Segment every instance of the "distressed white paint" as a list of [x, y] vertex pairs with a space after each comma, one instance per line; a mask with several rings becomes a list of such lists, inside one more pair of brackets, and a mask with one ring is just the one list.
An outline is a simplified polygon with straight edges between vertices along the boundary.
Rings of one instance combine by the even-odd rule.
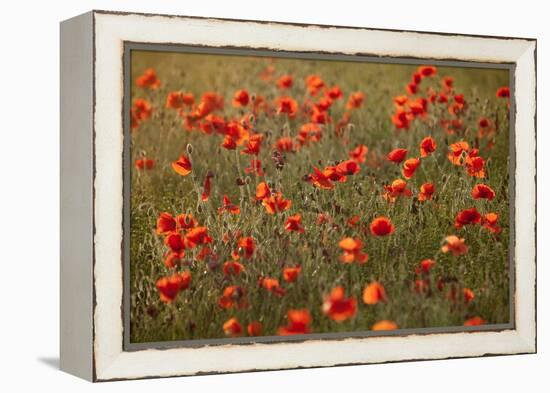
[[[228, 372], [245, 370], [324, 366], [353, 363], [369, 363], [413, 359], [429, 359], [529, 352], [535, 351], [535, 232], [535, 139], [534, 118], [535, 110], [534, 41], [498, 39], [340, 28], [304, 27], [268, 23], [238, 22], [190, 18], [96, 13], [96, 68], [95, 79], [96, 98], [95, 121], [96, 138], [95, 221], [95, 289], [97, 305], [95, 313], [95, 353], [96, 375], [99, 380], [118, 378], [135, 378], [153, 376], [187, 375], [202, 372]], [[290, 51], [317, 51], [353, 54], [358, 53], [405, 57], [409, 56], [489, 62], [517, 62], [515, 86], [517, 103], [516, 130], [517, 169], [516, 184], [516, 279], [516, 331], [415, 335], [400, 337], [355, 338], [341, 341], [311, 341], [300, 343], [261, 344], [123, 352], [121, 306], [123, 289], [121, 256], [122, 224], [122, 157], [123, 141], [122, 118], [122, 61], [123, 41], [268, 48]]]

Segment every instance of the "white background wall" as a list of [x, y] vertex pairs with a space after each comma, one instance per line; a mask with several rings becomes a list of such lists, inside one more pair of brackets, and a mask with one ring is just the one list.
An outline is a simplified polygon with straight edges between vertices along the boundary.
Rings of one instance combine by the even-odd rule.
[[[550, 148], [550, 141], [545, 124], [550, 103], [548, 78], [545, 72], [550, 65], [548, 12], [543, 1], [411, 1], [300, 1], [296, 0], [252, 1], [237, 0], [201, 1], [138, 0], [126, 1], [20, 1], [3, 1], [0, 14], [0, 269], [0, 390], [5, 392], [29, 390], [116, 391], [148, 392], [155, 391], [247, 392], [346, 391], [350, 389], [362, 391], [451, 392], [470, 392], [547, 391], [550, 384], [550, 341], [546, 335], [549, 323], [547, 277], [550, 270], [544, 265], [548, 258], [549, 206], [544, 203], [544, 194], [550, 190], [546, 157]], [[538, 207], [538, 311], [539, 355], [533, 355], [332, 368], [111, 383], [92, 385], [58, 371], [58, 253], [59, 177], [58, 95], [59, 21], [92, 9], [102, 9], [356, 26], [494, 35], [538, 37], [538, 187], [540, 196]]]

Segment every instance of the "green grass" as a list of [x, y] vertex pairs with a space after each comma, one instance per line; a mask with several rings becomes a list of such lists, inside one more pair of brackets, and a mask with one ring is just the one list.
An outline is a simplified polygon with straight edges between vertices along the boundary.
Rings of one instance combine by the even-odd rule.
[[[184, 131], [176, 111], [163, 108], [167, 93], [175, 90], [192, 91], [197, 99], [204, 91], [213, 90], [225, 96], [225, 117], [241, 116], [240, 111], [231, 107], [231, 96], [239, 87], [273, 100], [280, 93], [276, 87], [259, 79], [257, 74], [269, 63], [268, 59], [164, 53], [134, 52], [132, 59], [133, 81], [145, 68], [154, 67], [162, 83], [158, 91], [132, 87], [132, 96], [148, 99], [155, 109], [152, 117], [132, 133], [131, 160], [144, 156], [156, 159], [153, 171], [131, 170], [131, 258], [130, 262], [131, 342], [144, 342], [225, 337], [221, 325], [234, 316], [244, 325], [254, 320], [261, 321], [265, 335], [275, 335], [278, 327], [285, 325], [288, 309], [306, 308], [312, 313], [312, 333], [366, 331], [383, 318], [395, 321], [401, 328], [461, 326], [468, 317], [480, 316], [489, 323], [509, 322], [509, 275], [508, 266], [509, 228], [508, 187], [509, 143], [506, 105], [495, 97], [496, 88], [509, 84], [507, 71], [458, 68], [438, 68], [438, 77], [421, 83], [438, 87], [439, 76], [453, 75], [457, 91], [464, 93], [469, 106], [464, 118], [464, 136], [445, 134], [438, 120], [448, 116], [445, 106], [431, 107], [427, 119], [415, 121], [410, 130], [397, 132], [391, 123], [392, 97], [401, 94], [417, 66], [283, 59], [275, 59], [276, 74], [293, 73], [296, 84], [286, 93], [301, 103], [306, 97], [303, 79], [312, 72], [320, 75], [329, 85], [338, 84], [346, 96], [330, 109], [334, 119], [339, 120], [348, 94], [359, 89], [368, 95], [362, 107], [352, 114], [352, 124], [344, 139], [335, 136], [332, 126], [328, 124], [321, 140], [295, 153], [285, 154], [285, 167], [279, 172], [271, 161], [272, 145], [281, 135], [295, 136], [304, 119], [287, 120], [286, 116], [257, 116], [254, 128], [266, 135], [259, 158], [265, 169], [265, 179], [251, 176], [245, 186], [236, 186], [236, 178], [247, 178], [243, 171], [251, 157], [220, 148], [221, 136]], [[161, 303], [155, 284], [158, 279], [172, 273], [162, 264], [166, 248], [155, 230], [157, 216], [165, 211], [175, 215], [189, 211], [208, 229], [221, 264], [230, 259], [231, 248], [222, 242], [223, 233], [238, 229], [257, 240], [255, 257], [243, 262], [247, 270], [238, 277], [225, 278], [222, 269], [194, 259], [197, 250], [187, 252], [188, 267], [193, 277], [191, 287], [180, 293], [174, 304]], [[419, 156], [418, 143], [428, 135], [437, 141], [437, 151], [424, 160], [408, 185], [415, 194], [424, 181], [436, 184], [435, 200], [422, 203], [414, 198], [400, 198], [393, 204], [382, 199], [383, 187], [401, 176], [399, 166], [383, 159], [396, 146], [410, 149], [409, 157]], [[499, 121], [495, 147], [486, 150], [483, 139], [480, 143], [480, 155], [486, 159], [486, 179], [470, 177], [463, 168], [452, 165], [447, 158], [448, 144], [464, 139], [474, 146], [480, 116]], [[369, 147], [369, 157], [381, 163], [377, 166], [361, 165], [361, 171], [332, 190], [317, 189], [301, 179], [316, 166], [322, 167], [347, 158], [349, 150], [361, 143]], [[346, 293], [359, 299], [357, 317], [340, 323], [330, 320], [321, 310], [324, 295], [337, 285], [345, 286]], [[270, 217], [261, 205], [252, 202], [256, 184], [264, 179], [293, 203], [290, 210]], [[477, 225], [454, 229], [455, 214], [474, 205], [481, 212], [498, 212], [502, 232], [495, 236]], [[362, 238], [370, 260], [364, 265], [340, 263], [338, 241], [347, 236]], [[456, 279], [459, 286], [473, 289], [476, 298], [469, 304], [453, 303], [434, 287], [439, 277]], [[242, 310], [222, 310], [217, 303], [225, 286], [238, 285], [246, 289], [250, 306]], [[417, 264], [428, 257], [438, 261], [431, 275], [432, 291], [426, 295], [412, 292]], [[376, 279], [385, 286], [389, 301], [369, 307], [360, 298], [365, 285]], [[395, 233], [385, 238], [375, 238], [364, 230], [375, 216], [389, 216], [396, 227]], [[443, 237], [453, 234], [465, 238], [470, 252], [458, 258], [440, 251]], [[192, 148], [193, 174], [182, 178], [170, 166], [190, 144]], [[280, 298], [257, 286], [259, 276], [277, 277], [288, 291]], [[483, 181], [497, 192], [493, 201], [474, 201], [470, 194], [473, 185]], [[301, 212], [305, 234], [289, 233], [283, 229], [286, 217]], [[210, 201], [201, 203], [198, 196], [207, 170], [215, 173]], [[295, 283], [286, 284], [282, 279], [282, 265], [300, 264], [303, 272]], [[242, 208], [238, 216], [217, 213], [223, 193]], [[318, 212], [329, 213], [335, 225], [316, 225]], [[362, 218], [353, 229], [345, 224], [347, 219], [356, 214]]]

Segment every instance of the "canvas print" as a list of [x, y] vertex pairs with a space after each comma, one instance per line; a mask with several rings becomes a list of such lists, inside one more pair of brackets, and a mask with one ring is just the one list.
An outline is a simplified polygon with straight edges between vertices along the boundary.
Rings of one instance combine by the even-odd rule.
[[228, 338], [293, 337], [310, 334], [382, 332], [430, 328], [474, 328], [511, 322], [511, 256], [510, 173], [513, 163], [510, 147], [510, 69], [484, 66], [315, 58], [132, 50], [130, 61], [130, 90], [127, 132], [130, 167], [129, 200], [129, 259], [128, 263], [129, 339], [132, 344]]

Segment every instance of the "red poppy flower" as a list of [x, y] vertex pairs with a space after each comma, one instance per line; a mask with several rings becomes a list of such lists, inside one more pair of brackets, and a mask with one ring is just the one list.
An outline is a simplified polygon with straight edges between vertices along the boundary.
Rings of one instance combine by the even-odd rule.
[[235, 261], [228, 261], [224, 263], [223, 267], [223, 271], [225, 276], [235, 275], [239, 275], [241, 272], [245, 270], [244, 266], [241, 264]]
[[343, 239], [339, 242], [339, 247], [343, 250], [343, 254], [338, 259], [343, 263], [351, 263], [356, 262], [360, 264], [366, 263], [368, 260], [368, 254], [362, 252], [363, 244], [361, 240], [356, 238], [347, 237]]
[[263, 200], [271, 195], [271, 192], [269, 187], [266, 182], [261, 182], [257, 185], [256, 190], [256, 194], [255, 196], [256, 200]]
[[227, 195], [223, 195], [223, 203], [222, 207], [218, 208], [218, 213], [221, 214], [224, 212], [227, 212], [231, 214], [237, 215], [241, 213], [240, 207], [232, 203]]
[[442, 85], [446, 90], [450, 90], [453, 88], [454, 78], [449, 76], [444, 76], [441, 81]]
[[360, 167], [359, 164], [354, 160], [350, 159], [342, 162], [336, 165], [336, 172], [341, 176], [355, 175], [356, 174], [360, 171]]
[[317, 75], [310, 75], [306, 77], [306, 84], [308, 91], [311, 96], [314, 96], [318, 94], [318, 93], [325, 85], [324, 81]]
[[501, 228], [498, 224], [498, 216], [496, 213], [490, 212], [492, 213], [487, 213], [482, 219], [482, 226], [486, 229], [493, 233], [497, 234], [501, 232]]
[[297, 136], [298, 141], [302, 146], [310, 142], [317, 142], [321, 139], [322, 135], [322, 130], [320, 125], [315, 123], [307, 123], [300, 126], [298, 137]]
[[384, 286], [380, 283], [375, 281], [371, 283], [364, 289], [363, 294], [363, 302], [368, 305], [374, 305], [380, 302], [387, 302], [387, 297]]
[[187, 230], [195, 227], [198, 225], [198, 221], [194, 218], [192, 214], [181, 214], [176, 217], [177, 227], [178, 229], [183, 230]]
[[257, 159], [251, 159], [250, 162], [249, 166], [244, 169], [245, 174], [254, 174], [258, 176], [264, 176], [265, 173], [263, 171], [261, 161]]
[[233, 317], [226, 321], [223, 325], [223, 330], [226, 336], [236, 337], [241, 335], [242, 333], [242, 327], [241, 325], [235, 317]]
[[331, 122], [332, 121], [329, 115], [326, 111], [322, 111], [320, 110], [316, 107], [314, 107], [310, 115], [310, 121], [315, 124], [326, 124]]
[[435, 151], [437, 145], [436, 144], [435, 140], [431, 137], [426, 137], [421, 141], [420, 146], [421, 157], [426, 157], [431, 153]]
[[255, 134], [251, 136], [250, 137], [245, 148], [241, 152], [241, 154], [258, 155], [260, 151], [261, 145], [261, 143], [263, 139], [263, 135], [261, 134]]
[[211, 193], [211, 178], [213, 177], [213, 173], [209, 171], [208, 171], [205, 177], [202, 194], [201, 195], [201, 200], [204, 202], [208, 201]]
[[282, 75], [277, 81], [277, 87], [281, 89], [287, 89], [292, 87], [293, 83], [293, 77], [290, 75]]
[[463, 210], [458, 213], [455, 219], [455, 228], [461, 228], [465, 225], [472, 225], [479, 224], [481, 220], [481, 216], [475, 207], [471, 207], [473, 208]]
[[333, 101], [330, 97], [326, 96], [321, 98], [320, 98], [318, 102], [314, 104], [314, 109], [318, 111], [319, 112], [326, 112], [331, 106], [333, 102]]
[[136, 85], [141, 88], [158, 89], [160, 86], [160, 81], [157, 77], [155, 70], [152, 68], [150, 68], [145, 70], [143, 74], [136, 78]]
[[257, 321], [252, 321], [254, 322], [249, 323], [247, 327], [247, 332], [249, 336], [261, 336], [262, 334], [262, 330], [263, 328], [261, 323]]
[[236, 141], [229, 135], [225, 135], [224, 139], [221, 145], [223, 147], [226, 149], [231, 150], [235, 150], [237, 146]]
[[466, 326], [477, 326], [486, 324], [486, 321], [480, 317], [479, 316], [475, 316], [466, 320], [463, 325]]
[[170, 303], [174, 301], [181, 290], [184, 290], [188, 288], [191, 282], [191, 273], [187, 271], [184, 272], [176, 273], [170, 276], [160, 278], [156, 283], [156, 287], [159, 292], [161, 302]]
[[420, 262], [420, 263], [417, 269], [416, 268], [416, 273], [419, 274], [421, 273], [428, 274], [432, 268], [436, 265], [435, 261], [431, 259], [425, 259]]
[[192, 164], [190, 160], [185, 155], [181, 155], [179, 159], [176, 161], [172, 163], [172, 167], [175, 172], [183, 176], [187, 176], [192, 170]]
[[365, 98], [365, 94], [361, 92], [355, 92], [350, 95], [350, 96], [346, 105], [346, 109], [354, 109], [359, 108], [362, 104]]
[[389, 320], [383, 320], [376, 322], [371, 328], [371, 330], [376, 331], [381, 331], [394, 330], [398, 329], [398, 325], [393, 321]]
[[143, 158], [141, 159], [137, 159], [135, 162], [135, 166], [137, 169], [144, 170], [150, 170], [154, 168], [154, 160], [152, 159]]
[[175, 230], [176, 228], [176, 221], [172, 215], [166, 212], [161, 212], [157, 220], [157, 224], [156, 229], [157, 234], [166, 234], [171, 232]]
[[509, 87], [505, 86], [506, 87], [501, 87], [497, 89], [496, 93], [496, 97], [499, 98], [510, 98], [510, 91]]
[[408, 152], [408, 150], [406, 149], [401, 148], [397, 148], [388, 153], [387, 158], [388, 160], [396, 163], [400, 163], [405, 159]]
[[407, 103], [408, 99], [408, 96], [404, 95], [399, 95], [401, 96], [395, 96], [393, 99], [394, 104], [398, 107], [402, 107], [403, 106]]
[[484, 166], [485, 162], [483, 158], [478, 156], [467, 156], [465, 161], [468, 174], [471, 176], [480, 178], [484, 178], [485, 176]]
[[393, 202], [400, 196], [405, 196], [409, 197], [413, 194], [407, 187], [407, 182], [401, 179], [395, 179], [390, 186], [384, 186], [385, 192], [383, 196], [387, 201]]
[[290, 282], [295, 282], [298, 277], [301, 271], [301, 266], [297, 265], [299, 266], [289, 267], [285, 267], [283, 270], [283, 277], [285, 281]]
[[302, 227], [301, 220], [301, 214], [297, 214], [289, 217], [288, 218], [285, 224], [285, 229], [288, 231], [295, 231], [299, 233], [304, 233], [304, 228]]
[[402, 172], [403, 176], [408, 179], [410, 179], [414, 174], [421, 162], [420, 159], [416, 158], [410, 158], [405, 161], [403, 165]]
[[285, 336], [299, 334], [306, 334], [310, 332], [311, 316], [307, 309], [297, 309], [293, 310], [289, 310], [287, 314], [288, 324], [285, 326], [278, 329], [277, 334], [281, 336]]
[[183, 249], [184, 251], [185, 245], [184, 240], [180, 234], [176, 232], [171, 232], [164, 240], [165, 245], [169, 247], [172, 251], [177, 253], [182, 251]]
[[237, 244], [240, 249], [244, 251], [245, 257], [250, 258], [254, 254], [255, 248], [255, 241], [253, 237], [242, 237], [238, 239], [238, 243]]
[[284, 295], [286, 291], [280, 285], [279, 280], [278, 280], [274, 278], [266, 277], [261, 277], [258, 282], [260, 287], [265, 289], [269, 292], [273, 293], [278, 296], [282, 296]]
[[166, 104], [166, 108], [176, 109], [180, 109], [185, 106], [189, 106], [193, 105], [195, 101], [192, 93], [184, 93], [179, 91], [175, 91], [169, 93], [167, 97]]
[[449, 161], [455, 165], [462, 165], [464, 158], [465, 154], [470, 150], [469, 144], [464, 141], [459, 141], [461, 142], [454, 143], [449, 146], [450, 150], [448, 157]]
[[314, 171], [312, 174], [308, 175], [307, 180], [313, 184], [316, 187], [324, 189], [333, 189], [334, 185], [329, 177], [325, 172], [318, 169], [319, 168], [313, 167]]
[[465, 238], [459, 238], [456, 236], [452, 235], [448, 236], [444, 239], [445, 244], [443, 245], [441, 249], [443, 253], [451, 252], [455, 256], [466, 254], [468, 250], [468, 246], [465, 245]]
[[415, 95], [418, 91], [418, 84], [413, 82], [411, 82], [406, 85], [406, 87], [407, 93], [411, 95]]
[[287, 210], [292, 206], [292, 201], [283, 198], [282, 192], [278, 192], [275, 194], [270, 196], [263, 199], [262, 203], [266, 210], [268, 214], [275, 214], [278, 212], [282, 212]]
[[331, 217], [327, 214], [323, 213], [319, 213], [318, 216], [317, 221], [317, 225], [322, 225], [326, 223], [331, 223], [332, 221]]
[[291, 137], [281, 137], [276, 141], [276, 145], [275, 146], [278, 151], [283, 152], [290, 152], [294, 151], [294, 143]]
[[185, 235], [184, 239], [186, 248], [195, 248], [197, 245], [211, 243], [213, 239], [208, 235], [208, 229], [203, 226], [199, 226], [188, 230], [188, 231]]
[[153, 110], [150, 103], [144, 99], [138, 98], [134, 100], [134, 104], [131, 110], [131, 114], [133, 118], [137, 121], [143, 121], [148, 119], [151, 117]]
[[325, 296], [322, 307], [323, 313], [336, 322], [341, 322], [354, 317], [357, 311], [357, 300], [352, 297], [346, 297], [344, 288], [342, 286], [338, 286], [333, 288], [329, 295]]
[[469, 303], [475, 298], [475, 294], [474, 293], [471, 289], [467, 288], [463, 288], [463, 292], [464, 302], [468, 304]]
[[336, 100], [342, 98], [343, 94], [343, 93], [339, 86], [336, 85], [330, 88], [325, 92], [326, 96], [333, 100]]
[[363, 163], [367, 160], [366, 159], [368, 152], [368, 147], [362, 144], [358, 144], [354, 149], [350, 151], [349, 156], [350, 158], [359, 164]]
[[473, 188], [471, 194], [474, 199], [484, 199], [491, 200], [495, 197], [495, 193], [493, 189], [489, 186], [485, 184], [476, 184]]
[[246, 107], [248, 104], [250, 100], [249, 94], [247, 90], [241, 89], [236, 91], [233, 97], [232, 101], [232, 105], [235, 107]]
[[434, 76], [437, 72], [437, 71], [436, 67], [432, 66], [420, 66], [418, 69], [418, 73], [424, 77], [429, 77]]
[[277, 110], [277, 114], [286, 113], [289, 118], [293, 118], [296, 116], [298, 109], [298, 104], [293, 98], [286, 96], [281, 97], [277, 98], [276, 103], [278, 109]]
[[185, 252], [182, 250], [178, 252], [169, 252], [165, 257], [164, 261], [164, 265], [168, 268], [173, 268], [179, 266], [181, 263], [182, 258], [185, 256]]
[[389, 218], [381, 216], [376, 218], [371, 222], [370, 227], [370, 232], [375, 236], [384, 236], [392, 234], [395, 230], [394, 226]]
[[362, 218], [358, 215], [355, 215], [351, 217], [346, 221], [346, 224], [350, 227], [355, 227], [360, 220]]
[[243, 309], [247, 307], [248, 303], [245, 294], [245, 290], [238, 286], [229, 286], [224, 289], [223, 294], [220, 298], [218, 302], [219, 307], [225, 309], [229, 309], [235, 307], [238, 309]]
[[418, 195], [418, 200], [421, 201], [431, 200], [433, 195], [435, 192], [435, 186], [431, 183], [425, 183], [421, 185], [419, 194]]

